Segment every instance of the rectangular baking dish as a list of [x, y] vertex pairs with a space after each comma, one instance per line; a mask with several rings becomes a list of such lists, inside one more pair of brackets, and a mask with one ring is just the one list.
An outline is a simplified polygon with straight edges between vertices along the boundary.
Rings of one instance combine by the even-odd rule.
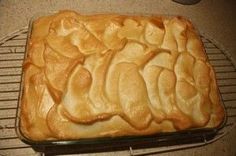
[[[21, 78], [19, 99], [18, 101], [15, 126], [18, 137], [24, 142], [32, 146], [38, 151], [45, 151], [49, 146], [52, 152], [52, 148], [58, 153], [62, 153], [70, 151], [69, 153], [78, 152], [101, 151], [127, 149], [130, 147], [135, 148], [153, 147], [162, 146], [167, 146], [181, 144], [187, 144], [201, 142], [212, 139], [217, 133], [225, 124], [227, 119], [226, 114], [224, 117], [224, 119], [218, 127], [212, 128], [200, 128], [185, 130], [174, 132], [162, 132], [157, 134], [144, 136], [129, 136], [119, 137], [111, 138], [113, 137], [95, 138], [88, 139], [68, 140], [57, 140], [35, 141], [31, 140], [25, 137], [20, 128], [21, 99], [23, 94], [23, 87], [24, 73], [22, 70]], [[33, 21], [41, 16], [50, 15], [56, 12], [51, 13], [39, 13], [32, 17], [29, 23], [29, 28], [25, 53], [24, 60], [27, 58], [28, 52], [28, 46], [31, 35]], [[137, 15], [146, 16], [161, 16], [161, 15], [149, 14], [122, 14], [124, 15], [128, 15], [139, 16]], [[221, 102], [223, 105], [225, 114], [226, 112], [224, 104], [220, 94]], [[75, 146], [79, 146], [79, 148], [75, 148]], [[162, 15], [163, 16], [172, 16], [168, 15]]]

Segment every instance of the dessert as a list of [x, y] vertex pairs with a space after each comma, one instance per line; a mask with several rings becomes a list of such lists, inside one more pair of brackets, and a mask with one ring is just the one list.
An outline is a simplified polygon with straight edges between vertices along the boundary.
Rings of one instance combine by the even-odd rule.
[[57, 140], [122, 136], [143, 135], [153, 134], [161, 132], [171, 132], [194, 128], [218, 127], [224, 118], [224, 110], [220, 100], [214, 71], [207, 58], [204, 47], [196, 30], [190, 22], [182, 17], [150, 16], [130, 16], [114, 14], [88, 15], [82, 15], [72, 11], [61, 11], [52, 15], [41, 17], [33, 22], [32, 32], [29, 41], [27, 57], [24, 63], [23, 93], [21, 103], [20, 129], [27, 138], [38, 141], [43, 140]]

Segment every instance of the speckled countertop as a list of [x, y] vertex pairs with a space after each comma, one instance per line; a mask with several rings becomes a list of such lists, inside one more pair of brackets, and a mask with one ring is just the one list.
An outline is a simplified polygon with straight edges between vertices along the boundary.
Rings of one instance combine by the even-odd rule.
[[[161, 14], [180, 15], [185, 16], [192, 20], [192, 21], [200, 31], [204, 32], [219, 42], [230, 52], [234, 59], [236, 59], [236, 19], [235, 21], [236, 13], [236, 1], [232, 0], [203, 0], [198, 4], [190, 6], [186, 6], [175, 3], [170, 0], [82, 0], [74, 1], [76, 0], [64, 1], [50, 1], [34, 0], [30, 1], [26, 0], [0, 0], [0, 38], [1, 38], [10, 33], [27, 25], [31, 17], [38, 12], [46, 12], [64, 9], [70, 9], [85, 13], [107, 12], [124, 13], [136, 13]], [[236, 129], [233, 129], [228, 135], [217, 141], [211, 144], [201, 147], [194, 148], [159, 154], [157, 155], [166, 156], [184, 156], [207, 155], [224, 156], [222, 155], [232, 156], [236, 156]], [[102, 155], [124, 155], [129, 154], [127, 150], [118, 152], [100, 153]], [[90, 154], [94, 156], [98, 154]]]

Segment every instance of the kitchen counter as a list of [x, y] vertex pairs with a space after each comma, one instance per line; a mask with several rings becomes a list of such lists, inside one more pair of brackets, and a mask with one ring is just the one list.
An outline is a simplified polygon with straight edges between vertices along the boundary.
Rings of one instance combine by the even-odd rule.
[[[119, 13], [139, 13], [177, 15], [181, 15], [189, 18], [196, 26], [200, 31], [205, 33], [213, 38], [223, 45], [227, 49], [234, 59], [236, 59], [236, 22], [235, 18], [236, 14], [236, 1], [232, 0], [225, 1], [223, 0], [203, 0], [199, 3], [195, 5], [182, 5], [175, 3], [170, 0], [117, 0], [82, 0], [74, 1], [76, 0], [64, 1], [49, 1], [35, 0], [31, 1], [23, 0], [20, 1], [14, 0], [9, 1], [3, 0], [0, 3], [0, 39], [6, 35], [27, 25], [31, 17], [38, 12], [46, 12], [65, 9], [71, 9], [83, 13], [97, 13], [95, 12], [106, 13], [112, 12]], [[236, 127], [230, 133], [219, 140], [213, 143], [200, 147], [158, 154], [161, 156], [186, 156], [204, 155], [224, 156], [222, 155], [232, 156], [236, 156]], [[99, 153], [99, 155], [128, 155], [130, 151], [126, 151]], [[9, 154], [12, 155], [25, 155], [26, 150], [21, 150], [20, 152], [17, 150], [11, 150]], [[4, 155], [4, 150], [1, 150], [1, 142], [0, 144], [0, 155]], [[29, 154], [33, 154], [32, 150]], [[93, 155], [98, 155], [95, 152]]]

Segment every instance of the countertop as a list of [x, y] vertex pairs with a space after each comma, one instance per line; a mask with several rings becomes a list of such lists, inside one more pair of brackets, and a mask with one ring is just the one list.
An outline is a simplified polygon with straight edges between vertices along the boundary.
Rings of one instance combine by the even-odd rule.
[[[181, 15], [189, 18], [196, 26], [200, 31], [204, 32], [219, 42], [227, 49], [234, 59], [236, 59], [236, 22], [235, 18], [236, 14], [236, 1], [232, 0], [224, 1], [226, 0], [203, 0], [199, 3], [195, 5], [182, 5], [175, 3], [170, 0], [84, 0], [56, 1], [52, 0], [50, 1], [34, 0], [30, 1], [26, 0], [0, 0], [0, 39], [6, 35], [27, 25], [31, 17], [38, 12], [46, 12], [64, 9], [71, 9], [83, 13], [94, 13], [98, 12], [103, 13], [113, 12], [118, 13], [139, 13], [177, 15]], [[232, 156], [236, 156], [236, 150], [235, 146], [236, 142], [236, 129], [234, 128], [230, 133], [219, 140], [206, 146], [158, 154], [161, 156], [184, 156], [207, 155], [224, 156], [222, 155]], [[93, 155], [125, 155], [129, 154], [129, 150], [125, 151], [100, 153], [90, 154]], [[18, 155], [17, 150], [14, 155]], [[1, 156], [1, 149], [0, 154]]]

